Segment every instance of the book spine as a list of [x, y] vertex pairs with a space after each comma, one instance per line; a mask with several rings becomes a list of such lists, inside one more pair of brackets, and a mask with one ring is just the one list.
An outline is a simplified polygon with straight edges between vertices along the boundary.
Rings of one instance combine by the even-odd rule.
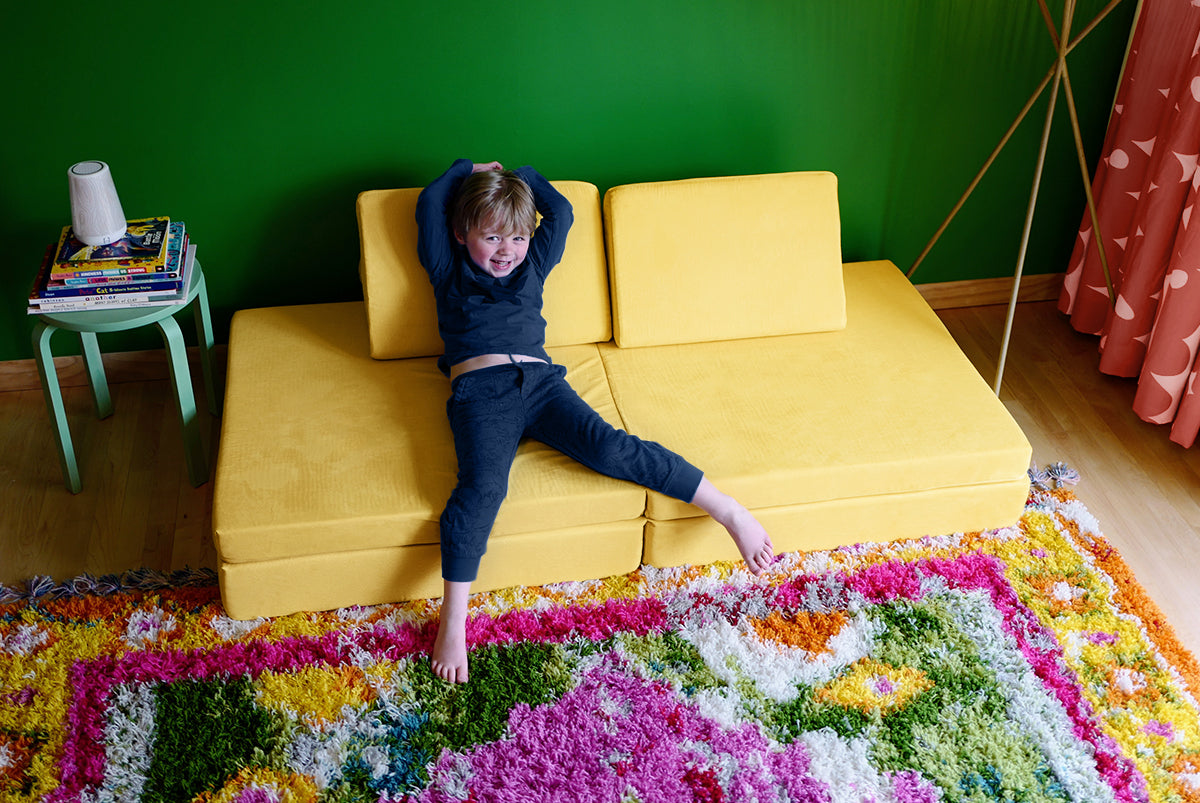
[[177, 279], [169, 282], [128, 282], [73, 286], [48, 286], [39, 293], [38, 299], [75, 298], [109, 295], [131, 295], [135, 294], [162, 295], [178, 291], [182, 286], [181, 281]]
[[78, 299], [70, 301], [43, 301], [31, 304], [27, 310], [28, 314], [74, 312], [118, 308], [122, 309], [177, 305], [181, 299], [174, 297], [150, 297], [142, 295], [124, 297], [105, 296], [97, 299]]
[[178, 269], [172, 269], [150, 274], [129, 274], [120, 276], [104, 277], [76, 277], [50, 280], [48, 287], [70, 287], [117, 286], [130, 283], [166, 283], [179, 281], [180, 277]]

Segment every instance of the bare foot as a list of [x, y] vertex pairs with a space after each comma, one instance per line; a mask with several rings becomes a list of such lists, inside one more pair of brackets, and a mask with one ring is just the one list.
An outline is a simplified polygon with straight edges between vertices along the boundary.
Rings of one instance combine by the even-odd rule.
[[773, 544], [768, 533], [758, 520], [739, 502], [715, 488], [707, 478], [703, 478], [692, 501], [726, 528], [738, 549], [750, 572], [755, 575], [759, 574], [774, 561]]
[[434, 674], [449, 683], [465, 683], [469, 680], [467, 653], [465, 641], [465, 626], [460, 627], [448, 622], [443, 618], [439, 624], [438, 634], [431, 655], [431, 664]]
[[440, 615], [438, 632], [430, 658], [434, 674], [449, 683], [465, 683], [469, 680], [466, 640], [466, 624], [467, 606], [470, 584], [445, 581], [442, 608]]

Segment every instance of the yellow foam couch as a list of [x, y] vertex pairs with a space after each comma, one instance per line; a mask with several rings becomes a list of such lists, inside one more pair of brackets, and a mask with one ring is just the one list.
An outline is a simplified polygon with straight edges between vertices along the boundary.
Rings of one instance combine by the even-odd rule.
[[[548, 279], [545, 295], [548, 351], [586, 401], [614, 425], [677, 450], [757, 514], [782, 552], [1010, 525], [1019, 518], [1028, 489], [1029, 442], [929, 308], [893, 263], [883, 261], [842, 264], [836, 177], [814, 172], [631, 184], [600, 192], [588, 182], [554, 182], [573, 204], [575, 219], [564, 259]], [[247, 618], [441, 595], [437, 518], [455, 482], [456, 464], [445, 408], [450, 385], [435, 365], [441, 350], [431, 289], [416, 256], [415, 189], [364, 191], [357, 202], [364, 301], [239, 310], [232, 321], [225, 406], [216, 476], [213, 521], [223, 602], [231, 617]], [[475, 590], [605, 577], [646, 565], [669, 566], [738, 558], [721, 527], [692, 506], [593, 473], [540, 443], [526, 441], [519, 451]]]

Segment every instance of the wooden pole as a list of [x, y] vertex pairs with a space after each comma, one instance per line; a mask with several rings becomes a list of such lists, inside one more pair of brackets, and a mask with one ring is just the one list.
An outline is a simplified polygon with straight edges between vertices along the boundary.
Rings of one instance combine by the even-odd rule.
[[1116, 298], [1100, 226], [1091, 180], [1084, 149], [1068, 70], [1064, 61], [1063, 70], [1063, 83], [1076, 150], [1081, 172], [1088, 210], [1093, 227], [1094, 239], [1106, 284], [1110, 304], [1115, 308]]
[[1065, 71], [1066, 45], [1075, 0], [1065, 0], [1064, 9], [1063, 35], [1060, 41], [1052, 88], [1036, 165], [1033, 183], [1022, 236], [1002, 341], [993, 390], [999, 397], [1003, 375], [1027, 249], [1049, 141], [1059, 88]]
[[910, 279], [973, 192], [1041, 95], [1056, 73], [1056, 68], [1052, 67], [1043, 79], [979, 171], [906, 274]]
[[[1057, 72], [1058, 64], [1056, 59], [1055, 65], [1051, 67], [1034, 92], [951, 211], [942, 223], [907, 272], [906, 276], [910, 279], [956, 216], [1034, 105]], [[1068, 55], [1122, 0], [1111, 0], [1065, 49]], [[1043, 0], [1038, 1], [1057, 51], [1061, 51], [1062, 45]], [[1134, 27], [1136, 27], [1137, 16], [1140, 11], [1143, 0], [1138, 0], [1138, 10], [1135, 14]], [[1128, 59], [1128, 44], [1125, 58]]]

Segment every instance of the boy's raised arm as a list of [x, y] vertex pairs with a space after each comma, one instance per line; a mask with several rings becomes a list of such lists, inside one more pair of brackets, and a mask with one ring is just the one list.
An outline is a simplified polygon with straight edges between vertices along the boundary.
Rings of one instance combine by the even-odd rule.
[[418, 198], [416, 213], [418, 228], [417, 246], [419, 259], [431, 277], [450, 265], [453, 255], [452, 246], [453, 234], [450, 230], [449, 209], [458, 186], [472, 172], [473, 164], [469, 159], [458, 159], [438, 178], [423, 189]]
[[568, 233], [573, 222], [573, 210], [570, 203], [553, 185], [531, 166], [524, 166], [514, 171], [533, 191], [536, 208], [542, 219], [530, 244], [530, 254], [543, 279], [562, 258]]

